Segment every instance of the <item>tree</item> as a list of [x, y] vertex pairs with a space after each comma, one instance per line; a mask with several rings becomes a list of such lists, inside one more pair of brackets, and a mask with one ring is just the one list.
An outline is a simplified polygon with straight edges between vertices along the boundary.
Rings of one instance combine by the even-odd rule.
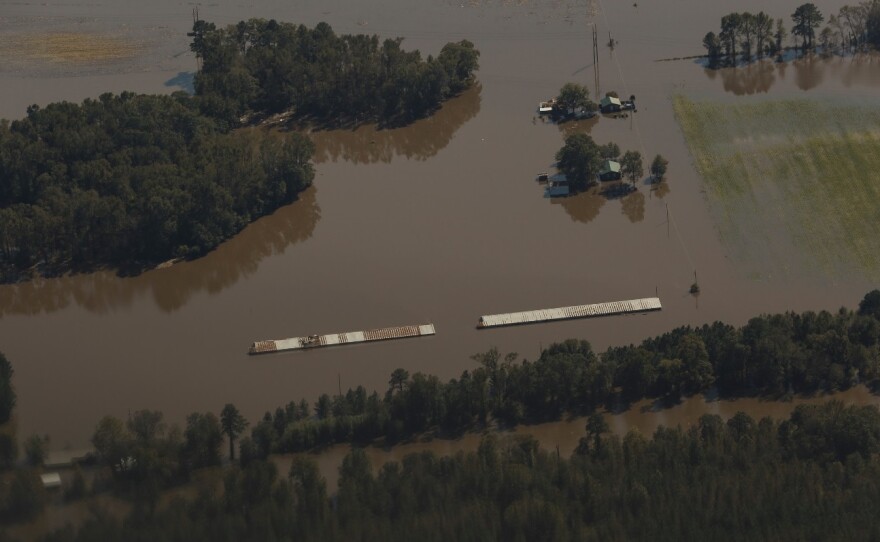
[[755, 36], [757, 48], [757, 54], [760, 56], [766, 53], [768, 48], [767, 43], [771, 36], [773, 29], [773, 21], [771, 17], [762, 11], [755, 15], [754, 21], [755, 29]]
[[26, 440], [24, 445], [25, 455], [29, 464], [34, 467], [39, 467], [43, 465], [48, 454], [49, 436], [47, 435], [41, 436], [37, 435], [33, 435]]
[[710, 60], [717, 59], [721, 55], [722, 47], [721, 41], [715, 33], [710, 31], [703, 37], [703, 47], [707, 50], [707, 54]]
[[880, 290], [875, 289], [866, 294], [859, 304], [858, 314], [862, 315], [871, 316], [875, 318], [880, 318]]
[[865, 24], [866, 26], [866, 37], [869, 43], [875, 48], [880, 49], [880, 2], [874, 1], [868, 11]]
[[654, 158], [650, 167], [650, 172], [651, 174], [657, 182], [661, 182], [667, 170], [668, 162], [665, 158], [658, 154]]
[[802, 37], [802, 49], [805, 50], [814, 48], [813, 42], [815, 35], [815, 31], [822, 23], [824, 19], [818, 8], [813, 3], [805, 3], [798, 7], [791, 16], [794, 23], [791, 34]]
[[220, 422], [222, 429], [222, 434], [228, 437], [229, 441], [229, 445], [230, 461], [234, 461], [235, 457], [234, 450], [234, 444], [235, 440], [245, 429], [248, 425], [248, 421], [244, 418], [233, 404], [230, 403], [225, 405], [221, 413]]
[[0, 352], [0, 424], [5, 423], [10, 419], [13, 410], [16, 403], [16, 395], [12, 383], [12, 377], [14, 372], [11, 364], [2, 352]]
[[457, 94], [469, 87], [473, 82], [473, 72], [479, 69], [478, 59], [481, 54], [475, 48], [473, 43], [467, 40], [463, 40], [457, 43], [448, 43], [443, 47], [437, 60], [443, 67], [448, 78], [449, 91], [453, 94]]
[[409, 373], [405, 369], [399, 368], [393, 371], [390, 378], [389, 383], [389, 392], [393, 393], [395, 391], [403, 391], [405, 385], [409, 378]]
[[741, 15], [738, 13], [732, 13], [722, 17], [720, 39], [725, 45], [727, 54], [733, 63], [735, 62], [736, 54], [736, 46], [740, 31], [741, 21]]
[[637, 151], [627, 151], [623, 156], [621, 163], [621, 171], [623, 175], [629, 178], [633, 185], [643, 176], [643, 166], [641, 154]]
[[218, 450], [222, 441], [222, 429], [216, 416], [212, 413], [192, 413], [187, 418], [187, 424], [184, 434], [185, 440], [183, 452], [186, 468], [190, 470], [211, 466], [218, 465], [220, 461]]
[[592, 181], [601, 166], [601, 158], [598, 146], [588, 134], [574, 134], [566, 137], [564, 145], [556, 154], [557, 167], [576, 188], [584, 188]]
[[756, 33], [756, 20], [754, 15], [749, 12], [740, 13], [739, 26], [739, 34], [742, 40], [743, 57], [746, 61], [750, 60], [753, 44], [753, 40]]
[[586, 426], [587, 433], [593, 440], [593, 449], [598, 451], [600, 444], [600, 439], [602, 434], [606, 433], [610, 430], [606, 420], [600, 412], [595, 411], [590, 414]]
[[600, 156], [604, 160], [617, 160], [620, 156], [621, 151], [619, 146], [612, 142], [606, 144], [599, 147]]
[[128, 456], [130, 450], [131, 438], [120, 419], [110, 416], [106, 416], [100, 420], [92, 439], [92, 443], [99, 459], [105, 464], [115, 466], [119, 464], [120, 460]]
[[776, 22], [776, 30], [774, 34], [775, 44], [775, 50], [779, 53], [781, 53], [783, 49], [783, 45], [788, 34], [786, 29], [782, 18], [778, 18]]
[[586, 86], [580, 85], [576, 83], [566, 83], [560, 90], [557, 100], [559, 107], [566, 112], [570, 110], [576, 111], [582, 109], [590, 110], [594, 109], [593, 105], [589, 98], [589, 91]]

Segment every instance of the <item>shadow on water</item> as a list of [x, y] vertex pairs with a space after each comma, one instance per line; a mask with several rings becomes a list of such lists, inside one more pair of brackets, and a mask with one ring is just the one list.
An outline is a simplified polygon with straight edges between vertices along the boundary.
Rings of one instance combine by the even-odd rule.
[[481, 106], [481, 86], [477, 85], [454, 98], [444, 103], [441, 109], [428, 118], [419, 120], [405, 127], [389, 129], [380, 129], [374, 125], [360, 126], [350, 130], [337, 129], [312, 131], [310, 135], [315, 144], [314, 162], [318, 163], [344, 161], [356, 164], [389, 163], [396, 157], [404, 157], [410, 159], [425, 160], [435, 155], [449, 144], [457, 130], [478, 114]]
[[313, 186], [302, 193], [298, 200], [251, 224], [236, 236], [202, 258], [147, 272], [132, 278], [120, 278], [115, 273], [107, 271], [48, 279], [39, 279], [24, 283], [0, 286], [0, 315], [31, 315], [57, 311], [73, 304], [95, 313], [102, 313], [130, 306], [135, 299], [145, 294], [151, 294], [157, 306], [164, 312], [172, 312], [183, 307], [192, 295], [200, 292], [217, 293], [255, 272], [264, 258], [282, 253], [290, 246], [310, 239], [322, 212], [316, 201], [316, 188]]
[[179, 72], [177, 75], [166, 81], [165, 80], [164, 86], [169, 87], [175, 87], [192, 95], [195, 93], [194, 86], [194, 72]]

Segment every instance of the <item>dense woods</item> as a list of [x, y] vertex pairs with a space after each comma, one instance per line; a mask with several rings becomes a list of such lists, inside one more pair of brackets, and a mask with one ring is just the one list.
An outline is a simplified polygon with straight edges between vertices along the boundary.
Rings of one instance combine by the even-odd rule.
[[402, 50], [402, 38], [380, 40], [376, 35], [337, 35], [327, 23], [319, 23], [315, 28], [263, 19], [253, 19], [220, 29], [207, 21], [197, 21], [193, 27], [191, 48], [202, 62], [195, 80], [196, 94], [202, 98], [204, 110], [213, 116], [235, 123], [244, 115], [290, 111], [296, 116], [335, 125], [348, 123], [379, 122], [383, 124], [402, 124], [427, 115], [439, 107], [442, 102], [469, 87], [474, 81], [473, 73], [478, 67], [479, 53], [468, 40], [445, 44], [437, 57], [422, 58], [420, 52]]
[[229, 132], [224, 124], [200, 113], [197, 101], [182, 93], [169, 96], [125, 94], [105, 94], [96, 100], [88, 99], [79, 105], [65, 102], [29, 108], [25, 119], [0, 124], [0, 262], [8, 280], [37, 264], [43, 272], [104, 265], [138, 267], [176, 257], [191, 257], [205, 253], [242, 229], [247, 223], [289, 202], [312, 181], [312, 142], [297, 133], [265, 135], [247, 131]]
[[278, 473], [274, 464], [258, 460], [227, 471], [222, 487], [203, 490], [192, 500], [177, 498], [165, 507], [137, 506], [124, 522], [100, 513], [76, 530], [67, 527], [43, 539], [47, 542], [131, 541], [352, 540], [596, 541], [601, 540], [868, 540], [880, 536], [874, 504], [880, 497], [880, 411], [875, 407], [846, 406], [834, 401], [819, 406], [799, 406], [786, 421], [755, 420], [741, 413], [726, 421], [708, 413], [690, 428], [659, 428], [650, 439], [634, 431], [621, 438], [608, 433], [601, 423], [590, 423], [577, 451], [569, 459], [541, 449], [531, 436], [501, 439], [492, 433], [484, 437], [477, 451], [441, 458], [431, 452], [409, 455], [374, 472], [364, 451], [355, 449], [342, 461], [338, 489], [328, 488], [314, 461], [306, 456], [295, 459], [289, 473]]
[[815, 50], [818, 46], [825, 55], [836, 52], [861, 51], [870, 48], [880, 48], [880, 0], [865, 0], [857, 4], [842, 6], [837, 15], [831, 14], [825, 27], [821, 27], [826, 18], [815, 4], [807, 3], [798, 6], [790, 17], [792, 25], [789, 32], [782, 17], [775, 20], [762, 11], [755, 14], [734, 12], [722, 17], [720, 33], [709, 32], [704, 36], [703, 43], [711, 62], [716, 66], [723, 59], [729, 64], [735, 64], [739, 53], [744, 62], [756, 57], [779, 54], [786, 48], [785, 40], [790, 34], [802, 51]]

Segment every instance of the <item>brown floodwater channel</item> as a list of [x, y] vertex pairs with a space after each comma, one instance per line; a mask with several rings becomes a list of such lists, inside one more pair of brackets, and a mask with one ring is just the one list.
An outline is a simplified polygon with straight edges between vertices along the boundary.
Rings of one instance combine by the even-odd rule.
[[[435, 116], [398, 130], [357, 129], [316, 133], [316, 183], [300, 200], [260, 220], [204, 258], [126, 278], [103, 272], [0, 286], [0, 348], [14, 364], [19, 433], [49, 433], [53, 449], [86, 447], [98, 418], [147, 408], [163, 410], [169, 421], [180, 423], [191, 411], [217, 411], [231, 401], [251, 420], [286, 402], [360, 385], [384, 391], [391, 370], [400, 367], [451, 378], [474, 365], [469, 356], [494, 346], [534, 359], [542, 346], [571, 337], [588, 339], [598, 349], [637, 341], [680, 325], [722, 320], [737, 325], [762, 312], [852, 308], [872, 286], [867, 280], [818, 277], [809, 273], [754, 277], [729, 258], [720, 242], [701, 185], [671, 107], [672, 94], [723, 100], [793, 97], [876, 97], [880, 64], [870, 58], [833, 58], [709, 72], [694, 60], [656, 61], [702, 53], [701, 39], [728, 11], [767, 8], [755, 1], [707, 4], [694, 0], [647, 3], [575, 1], [382, 0], [367, 3], [332, 1], [237, 3], [222, 1], [201, 7], [201, 17], [222, 25], [257, 16], [313, 25], [325, 19], [338, 32], [364, 32], [406, 37], [403, 45], [435, 55], [446, 41], [470, 39], [481, 52], [478, 86], [444, 105]], [[0, 2], [0, 117], [20, 118], [28, 104], [96, 96], [105, 91], [169, 92], [190, 87], [194, 63], [185, 34], [191, 22], [190, 5], [163, 0], [147, 3], [88, 4]], [[534, 175], [550, 169], [565, 134], [579, 131], [642, 153], [649, 161], [657, 152], [670, 160], [667, 185], [658, 191], [640, 183], [638, 193], [616, 200], [590, 193], [560, 201], [545, 199]], [[567, 81], [582, 82], [594, 90], [590, 22], [596, 22], [600, 44], [600, 90], [637, 95], [638, 113], [626, 119], [602, 118], [559, 126], [536, 119], [535, 107]], [[657, 313], [478, 331], [478, 317], [485, 314], [656, 296], [662, 298], [663, 310]], [[252, 341], [430, 322], [436, 325], [436, 337], [251, 358], [246, 353]], [[31, 33], [77, 34], [76, 39], [134, 40], [124, 54], [72, 60], [58, 53], [16, 51], [17, 37]], [[796, 3], [773, 6], [773, 15], [788, 18]], [[697, 272], [702, 292], [697, 299], [686, 293]], [[776, 409], [771, 403], [755, 403], [754, 416]], [[820, 6], [825, 13], [837, 12], [841, 1]], [[606, 44], [610, 31], [617, 42], [612, 52]]]

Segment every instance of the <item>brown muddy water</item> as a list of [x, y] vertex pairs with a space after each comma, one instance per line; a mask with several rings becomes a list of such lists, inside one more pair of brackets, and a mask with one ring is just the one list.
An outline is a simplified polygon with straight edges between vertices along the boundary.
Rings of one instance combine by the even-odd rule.
[[[395, 131], [358, 130], [317, 133], [316, 185], [297, 202], [256, 223], [203, 259], [127, 278], [98, 273], [0, 287], [0, 348], [14, 363], [18, 396], [17, 425], [21, 434], [48, 433], [55, 449], [85, 447], [100, 416], [147, 408], [163, 410], [170, 421], [181, 422], [189, 411], [217, 411], [233, 401], [250, 420], [288, 401], [361, 384], [384, 391], [390, 372], [398, 367], [452, 377], [473, 365], [468, 356], [494, 346], [534, 359], [542, 345], [572, 337], [589, 339], [597, 349], [637, 341], [677, 326], [722, 320], [736, 325], [761, 312], [853, 307], [872, 285], [865, 280], [818, 277], [806, 272], [783, 276], [747, 274], [724, 253], [670, 103], [673, 93], [724, 100], [799, 96], [872, 98], [880, 81], [880, 68], [868, 58], [801, 61], [788, 66], [756, 65], [743, 72], [708, 72], [692, 60], [660, 62], [654, 60], [700, 54], [702, 37], [726, 12], [768, 8], [757, 2], [653, 2], [521, 1], [381, 0], [376, 2], [324, 1], [235, 3], [224, 0], [200, 7], [202, 17], [222, 25], [253, 16], [313, 24], [325, 19], [339, 32], [366, 32], [405, 37], [405, 46], [436, 54], [446, 41], [468, 38], [481, 50], [480, 86], [445, 105], [434, 117]], [[193, 5], [170, 2], [93, 4], [0, 2], [0, 117], [17, 118], [30, 103], [80, 99], [107, 91], [169, 92], [187, 87], [194, 64], [186, 37]], [[658, 152], [669, 159], [668, 185], [657, 192], [642, 184], [637, 195], [608, 200], [591, 193], [560, 201], [544, 199], [534, 174], [548, 170], [566, 132], [587, 131], [597, 140], [640, 151], [648, 161]], [[559, 127], [535, 118], [535, 105], [572, 79], [594, 88], [589, 21], [595, 21], [603, 45], [610, 31], [619, 44], [600, 49], [600, 90], [636, 95], [640, 111], [627, 120], [604, 118]], [[474, 329], [481, 314], [645, 297], [658, 294], [665, 308], [659, 313], [483, 331]], [[435, 323], [436, 337], [252, 358], [245, 353], [254, 340], [422, 323]], [[124, 57], [106, 55], [97, 60], [59, 61], [9, 48], [10, 35], [53, 33], [95, 34], [105, 40], [132, 39]], [[797, 1], [773, 3], [773, 15], [788, 18]], [[687, 294], [696, 270], [702, 290], [699, 300]], [[839, 9], [840, 1], [820, 6], [826, 14]], [[754, 415], [776, 407], [760, 402]]]

